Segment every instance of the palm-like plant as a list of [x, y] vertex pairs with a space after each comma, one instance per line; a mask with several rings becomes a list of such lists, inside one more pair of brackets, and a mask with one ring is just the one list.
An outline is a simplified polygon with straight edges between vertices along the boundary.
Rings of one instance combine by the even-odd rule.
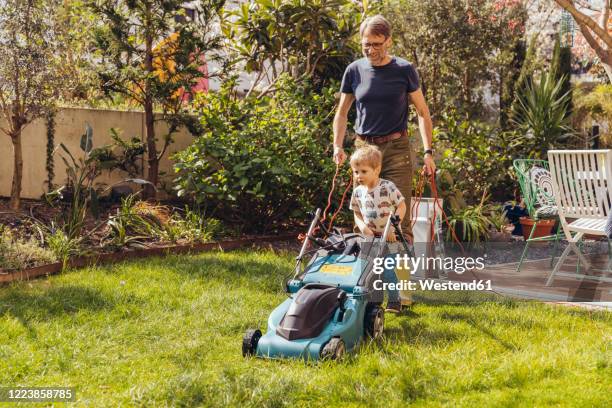
[[544, 157], [547, 150], [557, 147], [561, 143], [566, 142], [575, 134], [569, 125], [568, 108], [570, 100], [570, 92], [562, 93], [563, 85], [566, 80], [565, 76], [558, 78], [555, 72], [551, 71], [541, 73], [539, 82], [532, 80], [528, 81], [522, 93], [518, 95], [517, 100], [512, 110], [512, 122], [525, 131], [524, 145], [529, 148], [530, 154], [538, 158]]
[[[489, 238], [489, 226], [492, 222], [490, 218], [483, 212], [484, 208], [482, 203], [479, 205], [471, 205], [460, 209], [454, 213], [449, 218], [449, 223], [453, 230], [455, 230], [458, 236], [457, 238], [465, 242], [474, 243], [478, 243]], [[447, 231], [447, 235], [446, 239], [450, 241], [452, 239], [450, 227]]]

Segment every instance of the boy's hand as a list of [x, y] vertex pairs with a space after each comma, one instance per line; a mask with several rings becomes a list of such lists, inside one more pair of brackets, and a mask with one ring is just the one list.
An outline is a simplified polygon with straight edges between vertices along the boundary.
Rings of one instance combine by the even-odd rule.
[[387, 236], [387, 242], [397, 242], [397, 238], [395, 232], [396, 231], [390, 230]]
[[362, 230], [362, 234], [366, 236], [373, 236], [375, 235], [373, 231], [370, 228], [366, 227]]

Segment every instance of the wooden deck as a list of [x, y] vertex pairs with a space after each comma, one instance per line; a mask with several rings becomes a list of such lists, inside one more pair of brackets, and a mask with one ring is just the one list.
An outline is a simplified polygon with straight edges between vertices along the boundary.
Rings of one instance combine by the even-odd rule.
[[521, 298], [560, 302], [612, 302], [612, 272], [609, 258], [607, 253], [588, 257], [592, 264], [591, 270], [586, 271], [583, 266], [580, 270], [581, 275], [576, 275], [576, 256], [568, 257], [550, 286], [546, 286], [546, 281], [552, 270], [549, 259], [536, 260], [524, 262], [519, 273], [516, 272], [517, 263], [512, 263], [496, 265], [487, 265], [484, 270], [465, 272], [464, 274], [448, 273], [448, 279], [454, 281], [467, 282], [475, 280], [491, 280], [493, 291], [500, 294]]

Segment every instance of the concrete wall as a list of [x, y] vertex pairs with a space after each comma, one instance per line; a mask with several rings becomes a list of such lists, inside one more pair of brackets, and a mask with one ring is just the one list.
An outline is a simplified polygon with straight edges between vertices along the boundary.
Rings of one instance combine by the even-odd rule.
[[[83, 157], [83, 153], [79, 146], [81, 136], [84, 132], [87, 122], [93, 129], [94, 147], [99, 147], [111, 143], [110, 131], [112, 127], [119, 129], [124, 138], [138, 137], [144, 140], [144, 113], [138, 112], [69, 108], [64, 108], [56, 114], [55, 144], [64, 143], [76, 158]], [[46, 190], [47, 173], [46, 168], [46, 125], [44, 120], [39, 119], [26, 126], [22, 134], [24, 169], [22, 189], [22, 198], [38, 199]], [[0, 133], [0, 196], [10, 196], [13, 171], [13, 151], [10, 138], [3, 133]], [[172, 163], [169, 157], [172, 153], [183, 149], [192, 143], [193, 137], [186, 129], [180, 129], [175, 135], [175, 143], [170, 146], [165, 156], [160, 163], [160, 172], [167, 172], [164, 181], [168, 184], [172, 177]], [[55, 176], [53, 182], [58, 185], [64, 184], [66, 179], [66, 170], [58, 149], [55, 156]], [[109, 184], [129, 177], [123, 172], [115, 171], [109, 175], [106, 170], [96, 181]], [[168, 128], [164, 123], [156, 122], [156, 133], [160, 138]], [[6, 123], [0, 120], [0, 126], [5, 127]], [[158, 142], [161, 148], [162, 143]]]

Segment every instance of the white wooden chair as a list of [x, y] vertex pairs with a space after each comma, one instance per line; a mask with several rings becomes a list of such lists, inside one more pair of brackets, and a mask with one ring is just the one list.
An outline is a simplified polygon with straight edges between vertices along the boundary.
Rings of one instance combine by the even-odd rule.
[[591, 275], [558, 273], [560, 268], [571, 251], [575, 252], [579, 259], [579, 263], [590, 269], [591, 264], [580, 251], [577, 245], [585, 234], [600, 236], [606, 236], [605, 229], [608, 213], [611, 209], [612, 203], [612, 150], [549, 150], [548, 157], [553, 183], [553, 190], [558, 210], [559, 219], [568, 244], [547, 280], [547, 287], [551, 284], [555, 275], [588, 278], [612, 282], [612, 279]]

